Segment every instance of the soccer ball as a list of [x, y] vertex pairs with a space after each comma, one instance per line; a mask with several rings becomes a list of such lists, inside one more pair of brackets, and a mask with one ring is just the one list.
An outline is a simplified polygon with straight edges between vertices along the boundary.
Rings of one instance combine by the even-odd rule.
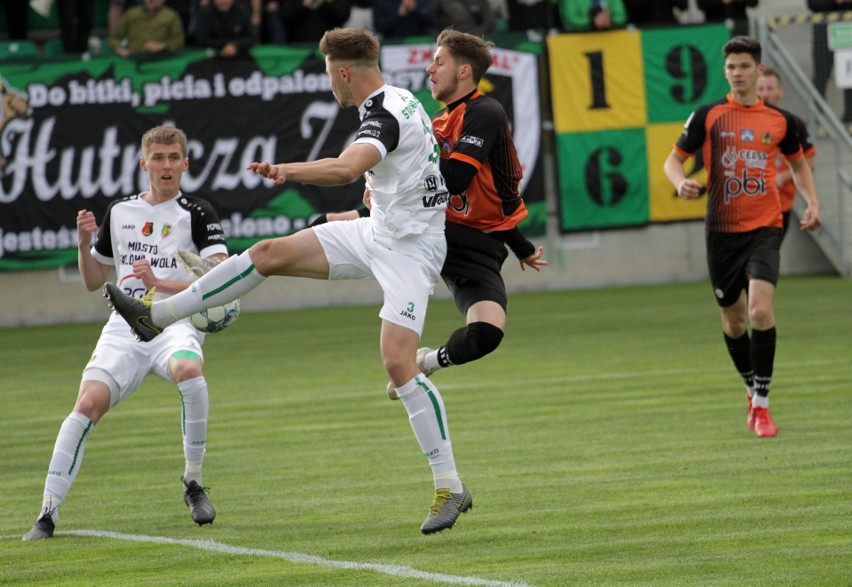
[[190, 321], [194, 327], [200, 331], [208, 333], [215, 333], [223, 330], [229, 326], [236, 320], [240, 313], [240, 300], [237, 299], [220, 306], [210, 308], [190, 316]]

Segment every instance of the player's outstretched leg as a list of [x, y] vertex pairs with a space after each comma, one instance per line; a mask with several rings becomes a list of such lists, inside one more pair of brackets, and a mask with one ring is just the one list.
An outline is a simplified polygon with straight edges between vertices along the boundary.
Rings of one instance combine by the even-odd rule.
[[197, 482], [193, 481], [187, 482], [184, 478], [180, 478], [184, 485], [184, 501], [189, 508], [192, 519], [199, 525], [212, 523], [216, 515], [215, 509], [210, 502], [206, 494], [207, 489], [200, 486]]
[[151, 317], [151, 308], [153, 296], [155, 289], [151, 289], [145, 297], [140, 299], [125, 294], [117, 285], [107, 282], [104, 287], [104, 297], [108, 298], [110, 307], [116, 310], [128, 323], [132, 331], [138, 339], [147, 342], [151, 340], [161, 333], [162, 329], [156, 326]]

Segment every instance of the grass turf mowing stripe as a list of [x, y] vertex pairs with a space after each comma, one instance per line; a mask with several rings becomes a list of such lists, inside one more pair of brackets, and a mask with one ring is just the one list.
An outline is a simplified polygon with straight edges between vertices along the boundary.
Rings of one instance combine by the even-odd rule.
[[447, 584], [473, 585], [488, 587], [527, 587], [527, 583], [497, 581], [468, 576], [460, 576], [426, 572], [402, 565], [391, 565], [350, 561], [338, 561], [301, 553], [230, 546], [213, 541], [182, 539], [154, 536], [139, 535], [95, 530], [70, 531], [56, 532], [60, 534], [148, 543], [182, 546], [231, 555], [277, 558], [298, 564], [308, 564], [348, 570], [370, 571], [393, 576]]

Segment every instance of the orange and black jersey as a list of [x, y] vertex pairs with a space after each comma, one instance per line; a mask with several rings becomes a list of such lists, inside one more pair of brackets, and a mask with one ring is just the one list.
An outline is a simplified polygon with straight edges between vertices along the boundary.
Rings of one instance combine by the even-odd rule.
[[[804, 121], [799, 117], [794, 114], [791, 114], [796, 126], [804, 158], [809, 158], [816, 155], [816, 149], [811, 140]], [[785, 213], [791, 210], [794, 202], [797, 190], [794, 182], [791, 179], [779, 187], [779, 193], [782, 211]], [[777, 170], [779, 173], [788, 170], [788, 165], [786, 161], [780, 155], [777, 159]]]
[[791, 114], [760, 100], [752, 106], [745, 106], [734, 101], [729, 93], [726, 98], [700, 107], [687, 120], [683, 133], [673, 147], [686, 158], [701, 148], [707, 171], [707, 199], [706, 230], [714, 232], [745, 232], [764, 227], [782, 227], [782, 216], [779, 194], [775, 181], [779, 153], [789, 159], [801, 157], [802, 153], [797, 129]]
[[[497, 100], [483, 95], [476, 90], [438, 113], [433, 120], [433, 130], [440, 147], [442, 160], [441, 168], [451, 192], [447, 213], [447, 221], [463, 224], [487, 232], [512, 229], [527, 216], [527, 210], [519, 193], [519, 184], [522, 177], [522, 168], [511, 136], [505, 111]], [[473, 166], [469, 185], [458, 193], [452, 192], [453, 178], [447, 176], [453, 174], [453, 165], [446, 164], [460, 162]]]

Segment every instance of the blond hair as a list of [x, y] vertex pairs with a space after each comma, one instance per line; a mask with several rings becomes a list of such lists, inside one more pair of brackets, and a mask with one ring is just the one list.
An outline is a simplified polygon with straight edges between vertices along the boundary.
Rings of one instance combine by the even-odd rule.
[[157, 126], [147, 131], [143, 136], [141, 140], [141, 144], [143, 156], [147, 156], [152, 145], [155, 144], [167, 144], [165, 145], [178, 144], [180, 147], [182, 156], [186, 158], [187, 150], [187, 139], [185, 133], [181, 130], [175, 127], [169, 126]]

